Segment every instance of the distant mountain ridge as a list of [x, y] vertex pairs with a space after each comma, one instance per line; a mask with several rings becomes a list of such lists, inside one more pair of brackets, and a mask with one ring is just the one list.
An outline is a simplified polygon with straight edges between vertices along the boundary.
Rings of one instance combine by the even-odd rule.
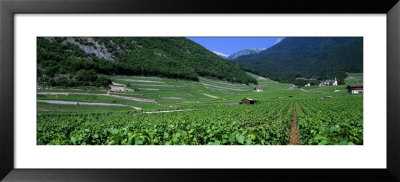
[[267, 50], [267, 48], [259, 48], [261, 49], [255, 48], [246, 48], [248, 49], [244, 49], [237, 52], [227, 57], [227, 59], [232, 60], [233, 60], [241, 56], [244, 56], [256, 54], [260, 53], [262, 51]]
[[265, 76], [277, 81], [293, 83], [298, 77], [313, 78], [322, 80], [337, 77], [339, 83], [343, 83], [346, 76], [346, 72], [359, 73], [363, 72], [363, 37], [288, 37], [283, 39], [277, 44], [258, 54], [245, 55], [233, 60], [238, 63], [252, 68], [256, 70], [258, 74]]
[[193, 80], [199, 80], [199, 76], [206, 77], [210, 77], [232, 82], [241, 83], [256, 83], [256, 80], [241, 70], [241, 66], [218, 56], [200, 45], [184, 37], [37, 37], [37, 79], [39, 85], [48, 86], [107, 86], [110, 82], [109, 75], [133, 75], [156, 76]]

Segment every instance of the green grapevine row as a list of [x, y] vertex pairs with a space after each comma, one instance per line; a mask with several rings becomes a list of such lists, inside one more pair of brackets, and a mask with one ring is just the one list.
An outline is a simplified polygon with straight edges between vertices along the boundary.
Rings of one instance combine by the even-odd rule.
[[91, 145], [205, 145], [209, 144], [220, 145], [286, 145], [290, 136], [289, 130], [292, 123], [292, 112], [293, 102], [281, 101], [279, 102], [269, 102], [260, 104], [250, 105], [217, 106], [208, 108], [202, 108], [190, 111], [150, 114], [126, 112], [86, 115], [77, 115], [74, 117], [67, 115], [38, 116], [37, 129], [37, 145]]
[[330, 99], [321, 99], [304, 101], [296, 104], [298, 112], [297, 112], [300, 135], [302, 144], [334, 145], [343, 145], [352, 144], [363, 145], [363, 104], [362, 99], [348, 97], [338, 99], [334, 98]]

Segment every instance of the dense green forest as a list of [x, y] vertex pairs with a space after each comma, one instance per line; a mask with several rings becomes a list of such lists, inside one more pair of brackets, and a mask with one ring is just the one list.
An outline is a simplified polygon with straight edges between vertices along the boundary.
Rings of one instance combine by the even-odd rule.
[[64, 86], [68, 87], [83, 86], [96, 86], [107, 87], [111, 82], [110, 75], [129, 75], [160, 76], [170, 78], [199, 81], [199, 76], [215, 78], [236, 83], [257, 83], [255, 79], [246, 74], [243, 69], [251, 70], [251, 69], [223, 59], [196, 43], [188, 39], [181, 37], [95, 37], [91, 38], [81, 37], [77, 38], [57, 37], [39, 37], [37, 40], [37, 76], [38, 84], [45, 86]]
[[320, 80], [337, 78], [339, 84], [344, 84], [344, 80], [347, 76], [346, 72], [363, 73], [363, 37], [289, 37], [284, 39], [279, 43], [260, 53], [246, 56], [241, 56], [233, 60], [233, 61], [250, 67], [254, 69], [256, 73], [280, 82], [293, 83], [297, 85], [303, 85], [307, 82], [303, 79], [295, 79], [299, 78], [316, 79]]

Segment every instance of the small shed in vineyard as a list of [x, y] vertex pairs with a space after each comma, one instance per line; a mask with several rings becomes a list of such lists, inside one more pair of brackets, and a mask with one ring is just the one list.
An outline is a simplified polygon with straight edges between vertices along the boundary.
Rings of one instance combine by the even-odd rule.
[[254, 104], [255, 102], [255, 100], [253, 99], [248, 98], [244, 98], [244, 100], [243, 98], [240, 104]]

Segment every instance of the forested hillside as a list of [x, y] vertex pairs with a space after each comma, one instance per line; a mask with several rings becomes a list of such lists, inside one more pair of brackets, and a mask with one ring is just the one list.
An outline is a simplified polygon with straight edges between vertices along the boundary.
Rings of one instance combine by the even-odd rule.
[[83, 37], [72, 38], [62, 37], [38, 37], [37, 42], [37, 79], [40, 86], [108, 86], [111, 82], [109, 75], [129, 75], [160, 76], [170, 78], [192, 80], [199, 81], [199, 76], [216, 78], [232, 82], [241, 83], [256, 83], [255, 79], [251, 77], [241, 70], [239, 65], [223, 59], [196, 43], [188, 39], [179, 37], [95, 37], [91, 38]]
[[337, 76], [339, 84], [344, 82], [345, 77], [346, 79], [346, 72], [361, 73], [363, 72], [363, 38], [361, 37], [356, 38], [352, 37], [289, 37], [282, 40], [280, 43], [273, 46], [268, 49], [257, 54], [239, 57], [233, 61], [243, 64], [255, 69], [257, 73], [277, 81], [283, 82], [294, 83], [298, 77], [309, 78], [313, 78], [321, 80], [326, 79], [332, 79]]

